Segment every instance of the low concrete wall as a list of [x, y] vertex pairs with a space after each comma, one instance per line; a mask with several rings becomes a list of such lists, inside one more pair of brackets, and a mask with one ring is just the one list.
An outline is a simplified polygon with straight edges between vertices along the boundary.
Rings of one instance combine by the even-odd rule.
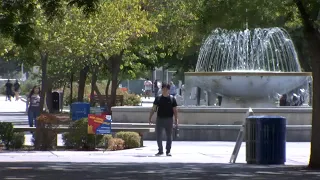
[[[179, 124], [179, 136], [178, 141], [236, 141], [239, 132], [242, 125], [195, 125]], [[286, 132], [286, 138], [287, 142], [310, 142], [311, 138], [311, 125], [287, 125]], [[131, 125], [137, 128], [152, 128], [155, 126], [144, 123], [137, 123]], [[156, 136], [155, 133], [144, 133], [144, 140], [156, 140]], [[124, 127], [130, 127], [130, 124], [119, 124], [115, 123], [115, 126], [119, 127], [123, 126]], [[166, 140], [165, 132], [163, 130], [163, 140]]]
[[[213, 125], [209, 126], [179, 126], [179, 136], [178, 141], [233, 141], [235, 142], [237, 138], [240, 129], [240, 125], [226, 126], [218, 126]], [[310, 142], [311, 134], [311, 126], [288, 126], [287, 129], [286, 138], [287, 142]], [[146, 133], [144, 136], [145, 140], [155, 140], [156, 138], [155, 133]], [[163, 132], [163, 140], [166, 140], [165, 132]]]
[[[207, 107], [179, 107], [179, 122], [182, 124], [210, 125], [238, 125], [242, 124], [246, 113], [248, 109], [246, 108], [231, 108]], [[289, 107], [287, 108], [253, 108], [254, 115], [277, 115], [282, 116], [287, 118], [287, 125], [311, 125], [311, 120], [312, 108], [302, 107]], [[151, 108], [149, 107], [121, 106], [123, 107], [112, 107], [112, 117], [114, 122], [125, 123], [144, 123], [148, 122], [148, 119]]]

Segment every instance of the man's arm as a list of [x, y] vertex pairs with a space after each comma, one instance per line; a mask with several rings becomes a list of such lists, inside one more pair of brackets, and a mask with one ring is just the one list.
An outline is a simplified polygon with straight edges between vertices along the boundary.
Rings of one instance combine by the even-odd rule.
[[157, 108], [157, 105], [154, 104], [150, 112], [149, 117], [149, 123], [153, 122], [152, 121], [152, 119], [153, 115]]
[[173, 98], [173, 102], [172, 107], [173, 105], [173, 111], [175, 120], [175, 124], [179, 124], [178, 120], [178, 116], [177, 103], [175, 98]]
[[152, 123], [152, 118], [155, 111], [156, 113], [158, 106], [158, 102], [157, 98], [156, 98], [153, 104], [153, 106], [150, 112], [149, 117], [149, 123]]

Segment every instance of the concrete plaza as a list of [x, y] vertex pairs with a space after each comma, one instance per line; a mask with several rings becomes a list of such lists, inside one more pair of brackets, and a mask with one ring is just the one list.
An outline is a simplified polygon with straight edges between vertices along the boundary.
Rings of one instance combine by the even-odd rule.
[[[48, 151], [44, 152], [38, 151], [0, 151], [0, 179], [38, 180], [75, 179], [86, 179], [91, 180], [114, 179], [122, 180], [149, 179], [155, 180], [170, 179], [178, 180], [189, 179], [228, 179], [232, 180], [253, 179], [261, 180], [268, 179], [320, 179], [320, 172], [306, 170], [305, 168], [308, 162], [310, 149], [310, 143], [287, 143], [286, 155], [287, 157], [286, 165], [274, 166], [247, 165], [245, 159], [245, 143], [242, 144], [236, 164], [228, 164], [229, 160], [235, 144], [235, 142], [218, 142], [208, 141], [204, 142], [178, 141], [173, 141], [172, 157], [163, 156], [157, 157], [153, 156], [157, 151], [157, 146], [155, 141], [145, 141], [143, 148], [118, 151]], [[23, 121], [27, 122], [25, 114], [25, 103], [21, 102], [6, 102], [0, 98], [0, 120], [4, 121], [12, 122], [17, 126], [25, 125]], [[26, 134], [25, 145], [31, 145], [31, 134]], [[58, 145], [63, 145], [61, 134], [58, 137]]]

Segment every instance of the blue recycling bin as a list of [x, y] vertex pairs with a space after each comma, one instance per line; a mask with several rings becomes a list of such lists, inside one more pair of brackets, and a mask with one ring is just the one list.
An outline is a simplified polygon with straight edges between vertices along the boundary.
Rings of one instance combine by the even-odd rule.
[[246, 160], [248, 164], [284, 164], [286, 160], [286, 118], [279, 116], [249, 116], [246, 120], [245, 139], [246, 137]]
[[76, 102], [71, 104], [71, 110], [70, 108], [71, 113], [71, 117], [73, 121], [78, 120], [83, 118], [87, 118], [90, 113], [90, 105], [89, 103], [77, 102]]

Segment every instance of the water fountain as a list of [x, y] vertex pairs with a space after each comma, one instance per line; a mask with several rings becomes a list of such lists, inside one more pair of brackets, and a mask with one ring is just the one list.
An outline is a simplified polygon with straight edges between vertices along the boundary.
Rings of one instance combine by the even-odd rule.
[[[283, 30], [279, 28], [270, 28], [268, 29], [260, 29], [248, 30], [237, 32], [221, 30], [215, 30], [204, 42], [199, 54], [195, 72], [189, 72], [185, 73], [185, 81], [182, 106], [178, 107], [180, 127], [180, 135], [179, 140], [203, 141], [210, 140], [234, 141], [237, 137], [240, 126], [243, 122], [248, 107], [252, 107], [255, 115], [279, 115], [287, 118], [287, 141], [310, 141], [312, 107], [306, 106], [298, 106], [303, 102], [307, 105], [309, 84], [311, 73], [302, 72], [294, 46], [288, 34]], [[150, 108], [146, 107], [112, 107], [112, 114], [114, 122], [131, 123], [147, 123], [150, 112]], [[284, 94], [292, 98], [290, 106], [283, 106], [279, 107], [279, 97]], [[145, 139], [154, 139], [154, 135], [144, 134]]]
[[[200, 50], [195, 72], [191, 72], [185, 73], [185, 82], [184, 105], [203, 105], [212, 106], [217, 104], [217, 96], [220, 101], [221, 107], [257, 107], [261, 108], [278, 106], [279, 97], [284, 94], [288, 94], [291, 99], [298, 99], [308, 105], [308, 93], [310, 78], [310, 73], [301, 72], [301, 68], [298, 59], [293, 43], [286, 31], [280, 28], [276, 28], [260, 29], [258, 28], [253, 30], [236, 31], [229, 31], [218, 29], [214, 30], [210, 36], [205, 40]], [[295, 103], [291, 102], [292, 105], [303, 104]]]

